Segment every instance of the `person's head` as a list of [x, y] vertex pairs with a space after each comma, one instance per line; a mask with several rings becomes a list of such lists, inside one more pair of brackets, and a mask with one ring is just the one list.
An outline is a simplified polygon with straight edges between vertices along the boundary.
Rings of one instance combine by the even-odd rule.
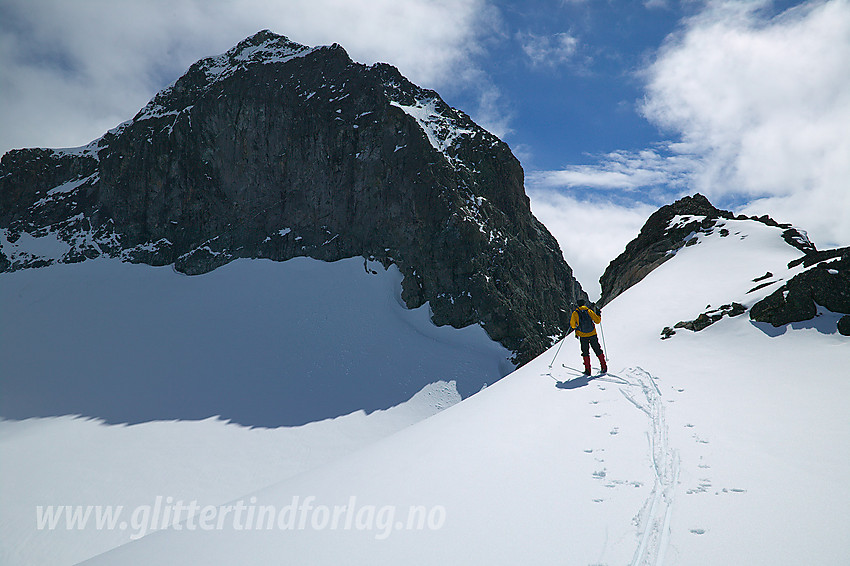
[[580, 299], [582, 298], [578, 299], [577, 304], [580, 307], [586, 306], [587, 304], [585, 299]]

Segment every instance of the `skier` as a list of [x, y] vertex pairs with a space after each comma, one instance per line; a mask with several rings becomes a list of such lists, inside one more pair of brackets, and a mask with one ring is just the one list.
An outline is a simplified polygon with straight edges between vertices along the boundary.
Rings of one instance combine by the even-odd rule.
[[591, 364], [589, 350], [592, 347], [599, 359], [602, 373], [607, 373], [607, 365], [603, 351], [600, 346], [595, 325], [601, 322], [601, 309], [599, 314], [590, 309], [584, 299], [579, 299], [577, 308], [573, 311], [570, 321], [570, 325], [575, 331], [576, 336], [580, 341], [581, 352], [584, 364], [584, 375], [591, 375]]

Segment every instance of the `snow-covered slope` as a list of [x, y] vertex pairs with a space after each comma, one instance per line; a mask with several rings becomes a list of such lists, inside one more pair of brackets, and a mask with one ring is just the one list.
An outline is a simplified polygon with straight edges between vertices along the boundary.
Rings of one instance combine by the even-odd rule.
[[[248, 492], [302, 473], [362, 447], [425, 418], [461, 400], [453, 383], [434, 382], [408, 401], [390, 409], [366, 414], [362, 411], [297, 427], [250, 428], [213, 418], [197, 421], [180, 420], [147, 422], [130, 426], [104, 424], [102, 420], [69, 416], [0, 421], [0, 446], [2, 477], [0, 488], [0, 563], [6, 565], [73, 564], [145, 535], [151, 527], [131, 521], [134, 510], [157, 502], [198, 501], [217, 506]], [[128, 528], [97, 528], [97, 516], [108, 506], [123, 508]], [[68, 529], [66, 521], [74, 519], [75, 515], [81, 519], [88, 514], [89, 523]]]
[[842, 533], [850, 526], [850, 493], [845, 487], [850, 474], [850, 455], [842, 447], [850, 446], [850, 383], [845, 369], [850, 365], [850, 339], [836, 333], [837, 315], [824, 311], [814, 320], [778, 329], [749, 321], [747, 315], [723, 319], [697, 333], [681, 329], [668, 340], [659, 340], [662, 328], [733, 302], [750, 306], [777, 288], [775, 284], [751, 291], [768, 270], [779, 285], [802, 269], [788, 270], [787, 263], [801, 254], [781, 239], [782, 230], [752, 221], [724, 220], [728, 236], [721, 230], [699, 235], [699, 244], [685, 248], [605, 309], [608, 346], [619, 362], [621, 351], [657, 376], [664, 400], [668, 445], [681, 461], [667, 551], [670, 564], [840, 564], [850, 555], [850, 544]]
[[206, 522], [197, 515], [174, 528], [159, 531], [93, 559], [86, 564], [473, 564], [840, 564], [850, 553], [846, 531], [850, 523], [850, 454], [849, 382], [844, 371], [850, 361], [850, 344], [826, 324], [769, 335], [742, 316], [724, 318], [697, 334], [686, 330], [661, 341], [660, 328], [704, 312], [707, 304], [752, 303], [759, 293], [746, 293], [767, 269], [778, 275], [795, 254], [772, 228], [750, 221], [729, 222], [729, 236], [701, 235], [699, 244], [687, 247], [605, 308], [603, 330], [615, 374], [586, 381], [561, 365], [577, 365], [578, 347], [570, 337], [553, 363], [555, 348], [480, 393], [420, 423], [315, 470], [233, 498], [229, 507], [210, 507]]
[[216, 415], [249, 426], [298, 425], [359, 410], [385, 409], [403, 402], [431, 382], [455, 380], [461, 395], [468, 396], [512, 369], [505, 359], [511, 354], [488, 339], [480, 326], [436, 328], [430, 321], [428, 305], [410, 311], [400, 302], [400, 272], [360, 258], [328, 263], [302, 257], [283, 262], [240, 260], [202, 276], [186, 277], [171, 269], [102, 260], [3, 274], [0, 278], [0, 300], [4, 304], [0, 330], [0, 354], [4, 371], [0, 416], [8, 418], [78, 414], [117, 423], [170, 419], [201, 419]]
[[[480, 327], [437, 327], [430, 321], [429, 306], [407, 310], [400, 301], [400, 272], [360, 258], [329, 263], [298, 257], [286, 262], [239, 260], [206, 275], [189, 277], [161, 268], [103, 259], [0, 275], [0, 418], [0, 565], [72, 564], [131, 540], [149, 529], [95, 527], [69, 530], [38, 528], [38, 506], [123, 506], [129, 521], [132, 510], [156, 499], [217, 504], [313, 468], [426, 418], [510, 372], [509, 352], [489, 339]], [[53, 515], [64, 526], [65, 516]]]

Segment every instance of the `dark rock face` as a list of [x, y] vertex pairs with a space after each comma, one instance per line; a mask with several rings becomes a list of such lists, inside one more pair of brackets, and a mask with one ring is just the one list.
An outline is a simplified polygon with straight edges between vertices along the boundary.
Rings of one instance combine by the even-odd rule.
[[[602, 291], [600, 304], [607, 304], [617, 296], [640, 281], [656, 268], [675, 255], [676, 250], [696, 242], [694, 237], [697, 233], [712, 231], [719, 218], [734, 218], [733, 213], [715, 208], [703, 195], [698, 193], [693, 196], [684, 197], [670, 205], [666, 205], [651, 215], [642, 228], [638, 236], [627, 245], [625, 251], [611, 262], [600, 279]], [[673, 222], [678, 216], [678, 222]]]
[[800, 322], [812, 319], [817, 313], [817, 304], [836, 313], [850, 314], [850, 248], [842, 248], [837, 250], [815, 251], [790, 264], [806, 264], [814, 266], [794, 277], [770, 295], [752, 306], [750, 310], [750, 320], [769, 323], [776, 328], [793, 322]]
[[[86, 147], [73, 150], [30, 149], [8, 152], [0, 163], [0, 272], [102, 256], [155, 265], [173, 264], [183, 274], [203, 274], [237, 258], [266, 258], [281, 261], [300, 255], [328, 261], [359, 255], [398, 265], [404, 276], [402, 297], [410, 308], [430, 301], [436, 323], [460, 327], [479, 322], [491, 337], [517, 353], [516, 362], [527, 362], [567, 328], [570, 304], [584, 295], [551, 234], [532, 216], [523, 186], [523, 169], [504, 143], [443, 102], [437, 93], [414, 86], [390, 65], [364, 66], [353, 62], [340, 46], [308, 48], [266, 31], [247, 39], [225, 54], [196, 62], [183, 77], [161, 92], [131, 120]], [[21, 236], [55, 238], [63, 249], [59, 255], [41, 256], [16, 245]]]

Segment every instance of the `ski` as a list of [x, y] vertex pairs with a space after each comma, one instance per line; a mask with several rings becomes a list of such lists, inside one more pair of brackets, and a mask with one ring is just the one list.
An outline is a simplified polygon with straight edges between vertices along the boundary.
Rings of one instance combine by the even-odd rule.
[[[583, 372], [583, 370], [581, 370], [562, 364], [562, 368], [563, 367], [568, 370], [572, 371], [580, 375], [584, 375], [584, 376], [588, 375]], [[596, 377], [604, 375], [608, 375], [608, 372], [603, 372], [601, 371], [594, 375], [596, 376]]]
[[570, 381], [573, 379], [584, 377], [588, 378], [588, 381], [593, 380], [598, 380], [623, 385], [632, 385], [628, 380], [618, 375], [608, 372], [599, 372], [595, 374], [587, 375], [581, 370], [562, 364], [562, 367], [574, 373], [574, 377]]
[[593, 379], [597, 379], [608, 374], [601, 372], [590, 374], [586, 374], [582, 371], [566, 366], [564, 368], [571, 371], [575, 375], [572, 375], [570, 380], [574, 379], [587, 378], [590, 380]]

